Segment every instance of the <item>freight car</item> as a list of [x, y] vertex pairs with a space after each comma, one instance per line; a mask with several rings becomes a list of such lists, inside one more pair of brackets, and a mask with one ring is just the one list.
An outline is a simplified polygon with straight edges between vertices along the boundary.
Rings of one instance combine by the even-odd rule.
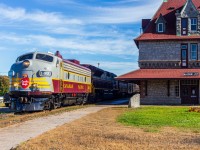
[[91, 70], [87, 68], [80, 65], [78, 61], [68, 60], [63, 59], [59, 52], [57, 50], [56, 54], [35, 52], [25, 54], [17, 58], [16, 63], [13, 64], [8, 74], [10, 79], [10, 86], [11, 108], [16, 111], [38, 111], [46, 109], [53, 109], [65, 105], [77, 103], [79, 104], [87, 101], [88, 96], [91, 91]]

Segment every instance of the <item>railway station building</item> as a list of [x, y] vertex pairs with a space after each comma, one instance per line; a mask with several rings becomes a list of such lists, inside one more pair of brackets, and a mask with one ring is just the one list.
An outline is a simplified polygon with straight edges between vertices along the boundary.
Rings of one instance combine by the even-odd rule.
[[200, 83], [199, 85], [200, 77], [200, 0], [164, 0], [159, 8], [156, 12], [152, 19], [142, 19], [142, 25], [143, 33], [134, 40], [139, 50], [139, 56], [138, 61], [139, 69], [120, 76], [119, 75], [118, 80], [131, 81], [140, 85], [140, 90], [141, 104], [200, 104]]

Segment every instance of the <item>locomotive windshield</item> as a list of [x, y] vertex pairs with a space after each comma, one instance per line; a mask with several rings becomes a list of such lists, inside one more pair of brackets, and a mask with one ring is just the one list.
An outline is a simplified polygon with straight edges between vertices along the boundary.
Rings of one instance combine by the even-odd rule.
[[23, 55], [17, 58], [17, 61], [21, 61], [29, 59], [33, 59], [33, 53], [29, 54]]
[[49, 62], [53, 62], [53, 57], [45, 54], [37, 54], [36, 56], [36, 60], [37, 59]]

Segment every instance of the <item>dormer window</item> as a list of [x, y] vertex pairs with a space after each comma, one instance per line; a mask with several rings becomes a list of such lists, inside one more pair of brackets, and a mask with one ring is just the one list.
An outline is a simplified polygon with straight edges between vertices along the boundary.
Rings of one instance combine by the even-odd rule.
[[191, 31], [197, 31], [197, 18], [191, 18]]
[[166, 30], [166, 21], [164, 17], [163, 17], [161, 13], [160, 15], [155, 22], [156, 24], [156, 32], [159, 33], [164, 33]]
[[164, 32], [164, 27], [163, 23], [158, 23], [158, 32], [160, 33]]

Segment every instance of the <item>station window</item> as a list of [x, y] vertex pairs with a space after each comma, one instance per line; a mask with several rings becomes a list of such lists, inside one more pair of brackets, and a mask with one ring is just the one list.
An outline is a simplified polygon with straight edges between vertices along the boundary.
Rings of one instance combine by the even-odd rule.
[[197, 18], [191, 18], [191, 31], [197, 31]]
[[191, 60], [197, 60], [197, 56], [198, 48], [197, 44], [191, 44], [190, 55], [191, 53]]
[[179, 86], [175, 86], [175, 95], [176, 97], [180, 97], [180, 91]]

